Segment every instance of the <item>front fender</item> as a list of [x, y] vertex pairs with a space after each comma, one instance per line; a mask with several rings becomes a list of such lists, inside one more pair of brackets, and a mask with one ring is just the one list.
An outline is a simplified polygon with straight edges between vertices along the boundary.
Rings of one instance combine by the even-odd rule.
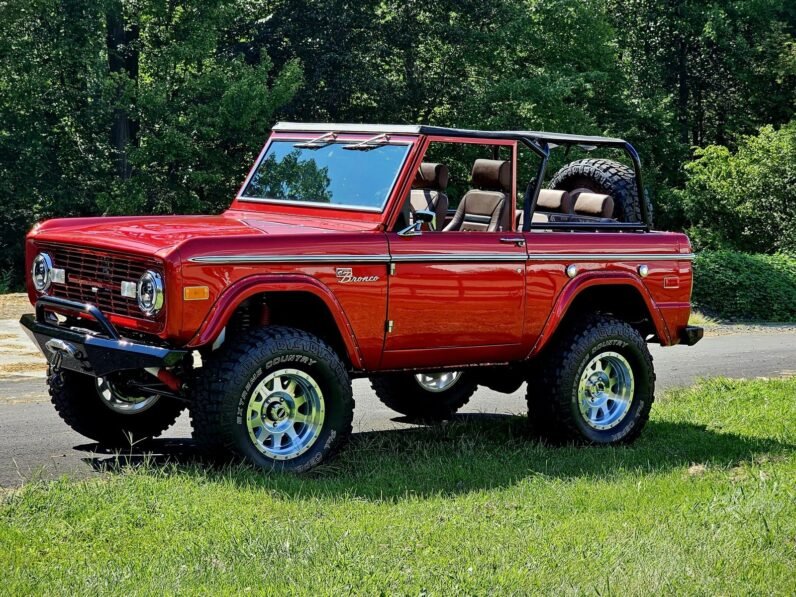
[[332, 291], [325, 285], [311, 276], [300, 274], [264, 274], [249, 276], [238, 281], [225, 290], [214, 304], [197, 332], [187, 345], [190, 348], [196, 348], [210, 344], [218, 337], [237, 308], [247, 299], [258, 294], [270, 292], [307, 292], [319, 298], [326, 306], [334, 319], [344, 343], [350, 362], [354, 368], [362, 368], [362, 361], [360, 351], [351, 325], [342, 307]]
[[580, 275], [566, 285], [559, 295], [543, 328], [533, 347], [529, 357], [535, 356], [544, 349], [565, 317], [572, 303], [580, 293], [589, 288], [597, 286], [630, 286], [638, 292], [644, 302], [661, 343], [665, 345], [671, 344], [671, 337], [664, 318], [651, 296], [648, 290], [639, 278], [629, 273], [623, 272], [593, 272]]

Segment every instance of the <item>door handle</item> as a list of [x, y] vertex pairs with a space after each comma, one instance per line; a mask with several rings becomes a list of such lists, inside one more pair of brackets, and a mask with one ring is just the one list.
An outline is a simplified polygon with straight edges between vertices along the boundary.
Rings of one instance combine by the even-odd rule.
[[525, 239], [521, 237], [507, 237], [505, 238], [501, 238], [500, 241], [502, 243], [513, 244], [519, 247], [525, 246]]

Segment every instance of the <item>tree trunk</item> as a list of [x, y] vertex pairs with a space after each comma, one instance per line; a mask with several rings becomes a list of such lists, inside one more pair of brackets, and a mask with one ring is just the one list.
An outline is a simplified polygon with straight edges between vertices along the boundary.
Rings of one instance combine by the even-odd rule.
[[[133, 81], [137, 81], [138, 75], [138, 50], [136, 44], [139, 33], [137, 24], [126, 29], [122, 3], [118, 0], [110, 4], [106, 14], [107, 28], [106, 44], [107, 48], [109, 69], [111, 73], [124, 73]], [[124, 179], [130, 178], [132, 171], [128, 156], [129, 147], [137, 142], [138, 123], [131, 118], [126, 107], [117, 105], [114, 112], [110, 135], [111, 145], [115, 155], [116, 169], [118, 176]], [[122, 91], [116, 99], [119, 104], [125, 99]]]
[[680, 131], [680, 138], [682, 143], [687, 144], [689, 140], [689, 129], [688, 106], [689, 95], [687, 42], [684, 35], [682, 36], [679, 43], [678, 54], [678, 119]]

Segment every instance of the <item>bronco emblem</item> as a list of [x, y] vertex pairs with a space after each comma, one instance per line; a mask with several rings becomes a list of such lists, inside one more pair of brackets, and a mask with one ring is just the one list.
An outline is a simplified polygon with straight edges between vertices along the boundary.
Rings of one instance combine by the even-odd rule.
[[351, 268], [336, 268], [336, 274], [337, 278], [340, 283], [367, 282], [374, 282], [379, 280], [379, 276], [374, 275], [372, 276], [354, 276]]

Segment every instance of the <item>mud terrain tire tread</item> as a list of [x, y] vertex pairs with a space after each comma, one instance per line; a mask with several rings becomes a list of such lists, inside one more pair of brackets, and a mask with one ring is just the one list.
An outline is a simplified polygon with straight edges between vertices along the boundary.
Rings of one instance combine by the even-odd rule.
[[370, 378], [372, 388], [381, 402], [387, 407], [408, 417], [413, 420], [440, 421], [452, 418], [470, 399], [477, 388], [477, 384], [473, 380], [471, 375], [465, 371], [455, 385], [445, 391], [437, 393], [428, 392], [420, 387], [412, 373], [402, 373], [375, 375]]
[[109, 448], [129, 448], [134, 443], [159, 436], [174, 423], [186, 406], [175, 400], [163, 398], [146, 410], [137, 414], [127, 415], [114, 412], [102, 403], [97, 391], [95, 378], [84, 374], [62, 370], [54, 372], [48, 367], [47, 380], [50, 399], [60, 417], [75, 431]]
[[[582, 159], [570, 163], [558, 170], [551, 181], [550, 188], [571, 191], [582, 187], [589, 188], [593, 191], [611, 195], [615, 202], [614, 216], [623, 222], [642, 222], [641, 208], [633, 169], [619, 162], [603, 159]], [[651, 225], [653, 210], [649, 197], [645, 192], [644, 197]]]
[[[636, 439], [647, 423], [654, 399], [655, 377], [652, 358], [642, 335], [626, 322], [608, 316], [593, 315], [577, 321], [563, 330], [546, 357], [546, 365], [541, 368], [541, 386], [529, 384], [527, 396], [531, 429], [544, 438], [554, 442], [574, 442], [592, 444], [605, 444], [630, 443]], [[591, 430], [584, 425], [577, 410], [577, 385], [582, 367], [591, 356], [591, 351], [605, 341], [624, 343], [619, 349], [631, 357], [636, 387], [631, 410], [617, 428], [604, 431]]]
[[299, 352], [306, 355], [310, 354], [326, 367], [330, 378], [339, 390], [339, 405], [330, 405], [327, 388], [323, 388], [328, 414], [331, 406], [339, 407], [341, 417], [326, 440], [326, 447], [322, 437], [305, 453], [295, 459], [272, 463], [271, 468], [295, 472], [305, 471], [319, 463], [321, 459], [328, 462], [347, 442], [352, 432], [354, 402], [349, 375], [343, 362], [331, 347], [318, 337], [297, 329], [280, 326], [269, 326], [250, 331], [209, 357], [197, 374], [193, 403], [189, 408], [194, 438], [206, 456], [227, 459], [234, 454], [262, 467], [262, 462], [253, 461], [252, 457], [241, 449], [234, 412], [240, 395], [240, 390], [258, 369], [266, 369], [263, 365], [276, 354]]

